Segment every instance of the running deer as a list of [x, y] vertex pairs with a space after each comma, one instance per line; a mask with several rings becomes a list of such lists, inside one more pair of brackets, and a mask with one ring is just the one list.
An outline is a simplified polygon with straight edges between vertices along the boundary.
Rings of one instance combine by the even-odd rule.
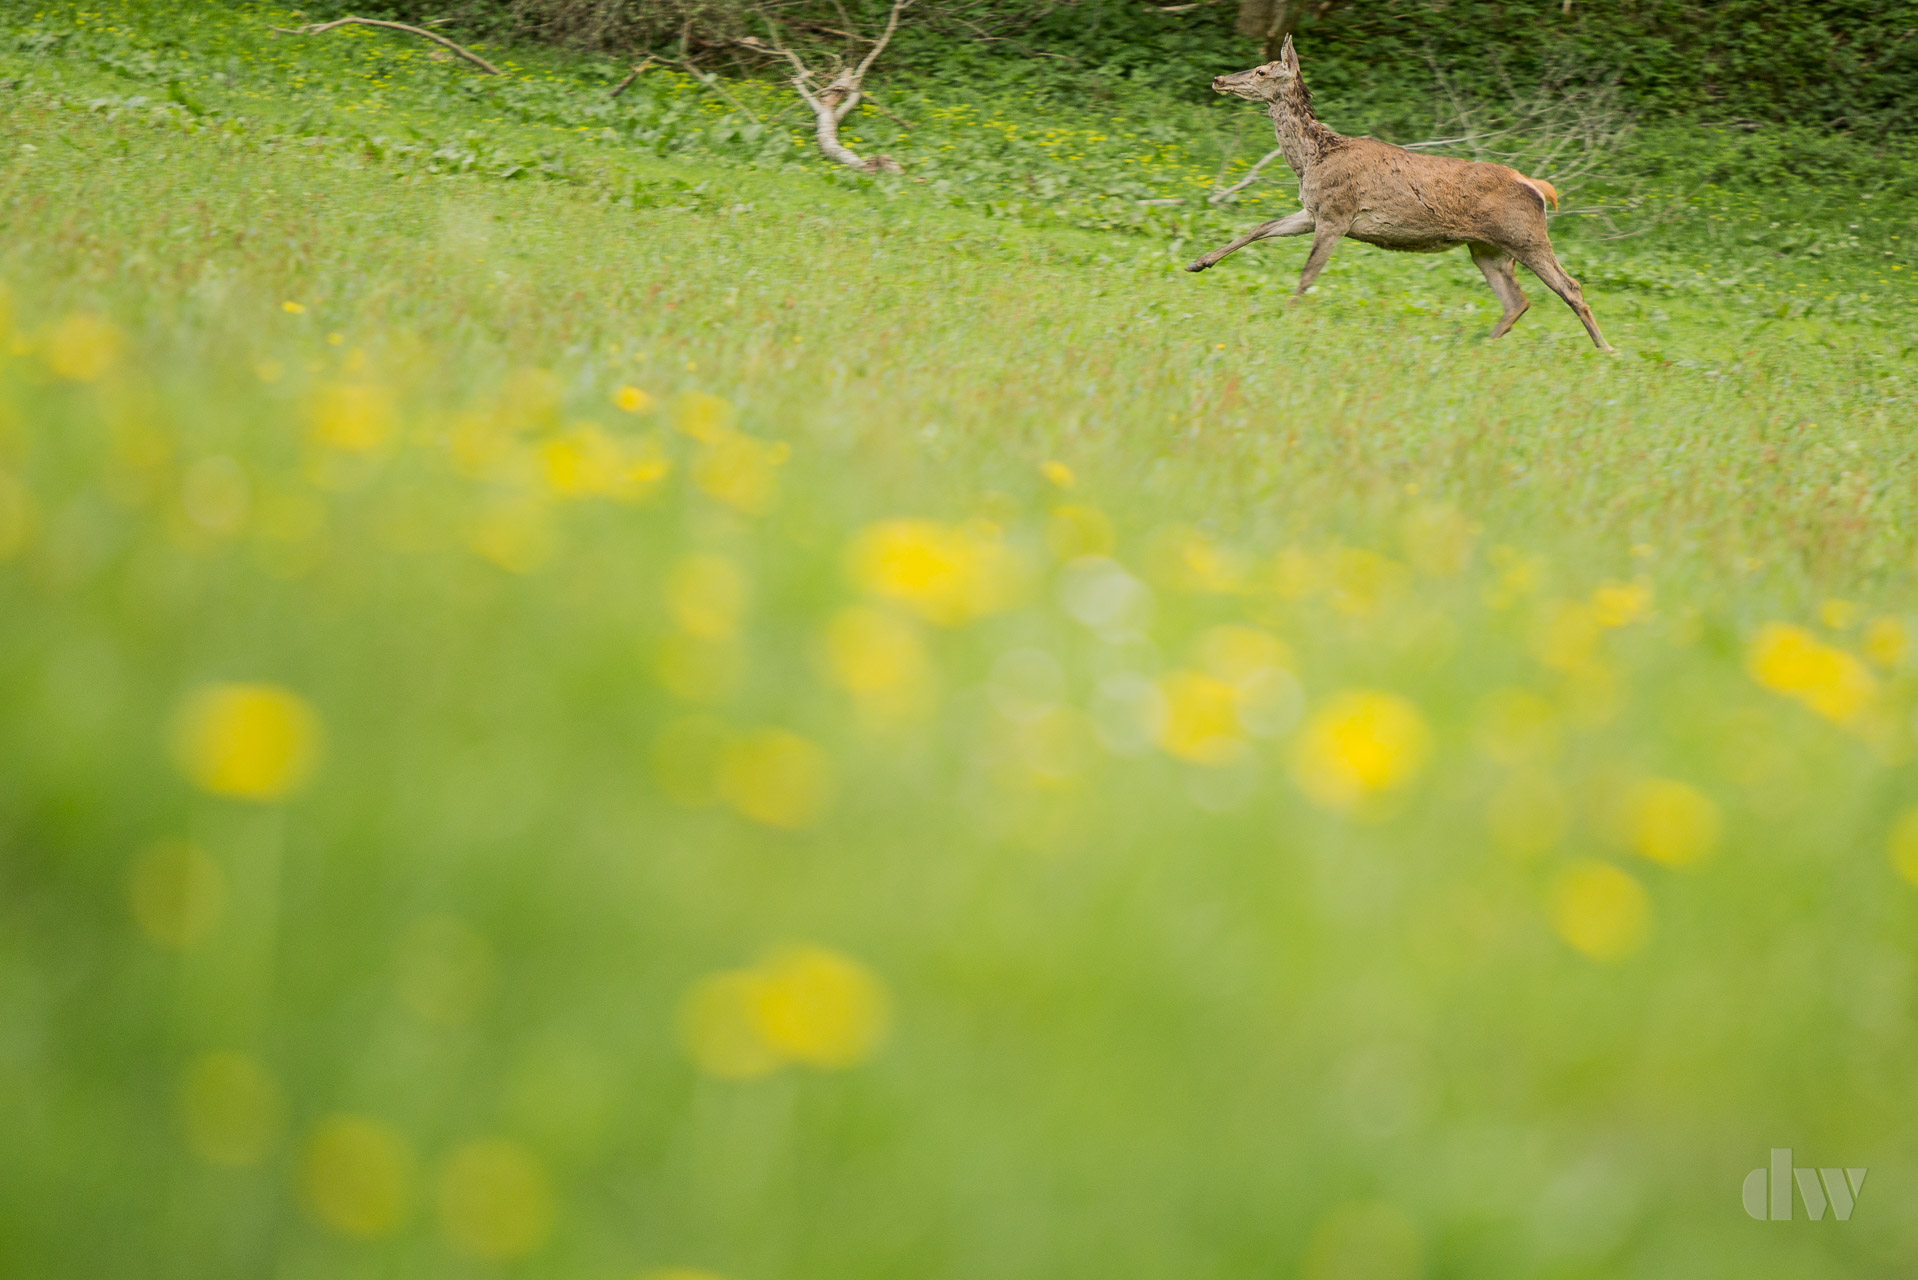
[[1522, 263], [1567, 303], [1601, 351], [1611, 351], [1582, 296], [1579, 284], [1559, 265], [1547, 233], [1546, 207], [1557, 207], [1557, 194], [1550, 184], [1501, 165], [1421, 154], [1367, 137], [1345, 137], [1318, 121], [1289, 36], [1277, 61], [1213, 80], [1214, 91], [1266, 103], [1282, 153], [1299, 179], [1300, 212], [1259, 225], [1240, 238], [1193, 261], [1186, 270], [1202, 272], [1234, 252], [1260, 240], [1311, 233], [1314, 238], [1294, 300], [1310, 288], [1344, 235], [1389, 250], [1439, 253], [1464, 243], [1502, 305], [1503, 314], [1491, 337], [1504, 336], [1530, 305], [1515, 276], [1515, 263]]

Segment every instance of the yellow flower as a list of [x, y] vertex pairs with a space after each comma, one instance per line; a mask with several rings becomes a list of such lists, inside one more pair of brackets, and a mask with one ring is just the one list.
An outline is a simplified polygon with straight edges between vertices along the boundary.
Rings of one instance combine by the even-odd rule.
[[705, 976], [690, 989], [681, 1004], [678, 1029], [682, 1046], [702, 1072], [724, 1079], [744, 1080], [762, 1077], [789, 1063], [838, 1070], [866, 1061], [884, 1040], [889, 1022], [889, 1000], [883, 983], [863, 965], [839, 952], [814, 944], [777, 949], [752, 968], [727, 970]]
[[1893, 866], [1902, 877], [1914, 886], [1918, 886], [1918, 807], [1912, 807], [1902, 813], [1892, 826], [1888, 842], [1889, 853]]
[[1821, 603], [1819, 611], [1820, 620], [1825, 626], [1834, 630], [1847, 630], [1857, 621], [1859, 614], [1859, 607], [1853, 602], [1835, 598], [1828, 598]]
[[669, 473], [670, 465], [654, 440], [629, 444], [612, 436], [593, 423], [582, 423], [540, 445], [540, 455], [548, 487], [555, 493], [572, 498], [600, 496], [632, 501], [648, 495]]
[[268, 1153], [279, 1133], [284, 1109], [280, 1089], [272, 1074], [252, 1057], [234, 1053], [209, 1053], [196, 1060], [187, 1071], [178, 1101], [189, 1141], [195, 1152], [210, 1163], [233, 1167], [255, 1165]]
[[1856, 724], [1874, 707], [1877, 697], [1877, 682], [1865, 665], [1850, 653], [1823, 642], [1807, 630], [1790, 624], [1772, 623], [1761, 628], [1747, 652], [1747, 670], [1760, 685], [1797, 700], [1824, 717], [1842, 725]]
[[321, 1123], [308, 1141], [302, 1163], [302, 1186], [307, 1205], [321, 1222], [340, 1234], [364, 1240], [391, 1235], [407, 1222], [413, 1204], [416, 1164], [411, 1145], [390, 1127], [364, 1116], [338, 1115]]
[[785, 1060], [822, 1068], [846, 1068], [867, 1060], [884, 1038], [889, 1018], [885, 987], [867, 969], [840, 953], [816, 945], [779, 950], [760, 965], [758, 1024], [767, 1043]]
[[687, 392], [676, 398], [672, 411], [673, 426], [676, 430], [701, 443], [712, 444], [731, 434], [736, 412], [731, 403], [721, 397], [703, 392]]
[[828, 677], [857, 700], [863, 712], [882, 719], [926, 710], [933, 694], [933, 666], [918, 631], [904, 620], [873, 608], [854, 607], [842, 611], [831, 620], [825, 635], [824, 660]]
[[1109, 556], [1116, 546], [1116, 535], [1111, 521], [1104, 513], [1093, 507], [1077, 504], [1067, 504], [1054, 509], [1047, 526], [1047, 545], [1057, 559], [1067, 561], [1090, 556]]
[[1709, 855], [1718, 843], [1722, 823], [1717, 806], [1697, 789], [1678, 781], [1657, 778], [1639, 781], [1627, 791], [1624, 801], [1625, 829], [1634, 848], [1643, 855], [1671, 867], [1689, 866]]
[[1646, 616], [1652, 604], [1653, 594], [1650, 584], [1640, 581], [1631, 583], [1607, 583], [1600, 586], [1592, 596], [1591, 607], [1596, 621], [1605, 628], [1619, 628], [1630, 624]]
[[304, 700], [280, 686], [265, 684], [219, 684], [202, 687], [185, 700], [175, 718], [172, 741], [174, 759], [181, 771], [198, 787], [213, 794], [262, 802], [282, 799], [300, 790], [317, 766], [321, 749], [321, 728], [318, 716]]
[[1901, 665], [1910, 647], [1909, 633], [1903, 622], [1895, 617], [1881, 617], [1868, 624], [1862, 646], [1866, 655], [1875, 665], [1888, 670], [1895, 669]]
[[742, 433], [726, 431], [705, 440], [691, 470], [692, 478], [703, 492], [746, 515], [764, 515], [776, 505], [779, 493], [777, 470], [789, 457], [790, 448], [784, 442], [767, 442]]
[[1311, 716], [1303, 730], [1293, 760], [1294, 779], [1309, 799], [1323, 807], [1340, 811], [1353, 810], [1365, 799], [1406, 786], [1420, 774], [1430, 751], [1430, 736], [1423, 718], [1413, 704], [1391, 693], [1354, 689], [1336, 694]]
[[747, 606], [748, 584], [744, 574], [732, 560], [716, 554], [694, 553], [679, 560], [667, 574], [665, 595], [669, 613], [680, 628], [692, 635], [710, 639], [726, 639], [736, 634]]
[[1159, 684], [1165, 712], [1158, 731], [1159, 746], [1174, 756], [1199, 764], [1218, 767], [1239, 759], [1249, 747], [1239, 717], [1238, 689], [1226, 681], [1201, 672], [1183, 669], [1168, 674]]
[[341, 383], [321, 387], [312, 405], [313, 439], [321, 445], [347, 453], [370, 453], [380, 448], [392, 434], [396, 421], [396, 410], [390, 393], [379, 386], [361, 383]]
[[1344, 548], [1329, 557], [1331, 599], [1336, 609], [1350, 617], [1367, 617], [1376, 613], [1394, 596], [1404, 588], [1408, 576], [1404, 566], [1378, 553], [1366, 549]]
[[981, 524], [948, 525], [926, 520], [900, 519], [869, 526], [854, 541], [850, 555], [852, 574], [860, 586], [871, 594], [899, 600], [938, 625], [957, 625], [1010, 607], [1019, 585], [1019, 565], [1013, 553], [1000, 542], [995, 529]]
[[1050, 483], [1061, 489], [1071, 489], [1076, 482], [1074, 474], [1068, 466], [1055, 460], [1048, 460], [1040, 465], [1041, 475]]
[[67, 316], [53, 328], [46, 340], [46, 360], [51, 370], [59, 377], [75, 382], [94, 382], [104, 376], [118, 360], [122, 346], [121, 334], [106, 318], [95, 314], [78, 313]]
[[740, 969], [706, 975], [688, 991], [680, 1006], [678, 1028], [680, 1043], [700, 1071], [722, 1079], [743, 1080], [764, 1076], [780, 1068], [780, 1057], [763, 1035], [760, 1024], [761, 992], [765, 980], [756, 970]]
[[1148, 555], [1155, 577], [1168, 585], [1193, 592], [1224, 594], [1237, 592], [1245, 584], [1246, 564], [1240, 554], [1219, 544], [1207, 534], [1195, 529], [1174, 526], [1154, 532]]
[[183, 841], [168, 841], [149, 848], [134, 862], [128, 883], [129, 901], [136, 924], [150, 941], [171, 949], [185, 951], [207, 938], [224, 913], [228, 897], [227, 884], [218, 864], [203, 849]]
[[1651, 932], [1651, 907], [1649, 895], [1636, 879], [1611, 864], [1594, 860], [1579, 860], [1560, 873], [1552, 887], [1549, 908], [1553, 927], [1565, 943], [1591, 958], [1602, 961], [1619, 961], [1640, 949]]
[[304, 314], [307, 309], [304, 305], [296, 301], [288, 300], [281, 304], [282, 310], [286, 313], [292, 315], [299, 315]]
[[718, 795], [742, 815], [760, 824], [783, 829], [799, 829], [816, 824], [830, 805], [835, 788], [832, 767], [824, 751], [801, 736], [779, 728], [764, 728], [744, 733], [727, 745], [719, 761]]
[[456, 1252], [485, 1261], [505, 1262], [524, 1258], [536, 1252], [549, 1237], [555, 1217], [554, 1199], [546, 1172], [537, 1158], [523, 1147], [501, 1138], [468, 1142], [453, 1152], [442, 1170], [438, 1192], [438, 1213], [443, 1236]]
[[618, 388], [613, 397], [613, 402], [618, 409], [631, 414], [643, 414], [651, 412], [657, 406], [654, 397], [637, 387], [628, 385]]

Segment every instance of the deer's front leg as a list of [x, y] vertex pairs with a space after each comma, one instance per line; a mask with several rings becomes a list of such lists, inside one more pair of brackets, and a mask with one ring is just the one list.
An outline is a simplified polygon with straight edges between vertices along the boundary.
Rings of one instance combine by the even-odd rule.
[[1184, 269], [1191, 272], [1199, 272], [1215, 265], [1229, 255], [1260, 240], [1305, 234], [1314, 229], [1314, 220], [1307, 211], [1301, 210], [1286, 217], [1261, 224], [1240, 238], [1195, 260]]
[[1303, 269], [1300, 282], [1292, 301], [1296, 302], [1305, 295], [1328, 262], [1338, 242], [1348, 228], [1329, 225], [1319, 225], [1315, 230], [1314, 243]]

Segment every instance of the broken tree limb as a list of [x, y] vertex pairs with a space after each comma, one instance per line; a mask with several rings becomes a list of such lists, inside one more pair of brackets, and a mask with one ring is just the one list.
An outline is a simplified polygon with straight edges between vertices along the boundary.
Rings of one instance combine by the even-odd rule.
[[1232, 186], [1215, 191], [1208, 196], [1208, 203], [1218, 205], [1256, 182], [1264, 168], [1274, 160], [1281, 157], [1283, 153], [1282, 149], [1273, 149], [1252, 166], [1248, 173]]
[[358, 25], [397, 31], [418, 36], [437, 43], [491, 75], [503, 74], [496, 66], [447, 38], [426, 29], [397, 22], [349, 16], [329, 22], [314, 24], [295, 29], [271, 28], [275, 33], [295, 35], [317, 35], [343, 26]]
[[633, 67], [625, 78], [610, 92], [609, 97], [616, 98], [629, 88], [656, 60], [655, 56], [650, 55], [641, 62]]
[[894, 0], [882, 33], [875, 39], [866, 42], [872, 46], [856, 65], [842, 70], [823, 88], [815, 91], [811, 83], [816, 74], [794, 49], [768, 43], [750, 35], [734, 42], [761, 55], [784, 59], [793, 69], [791, 85], [814, 115], [816, 140], [822, 155], [840, 165], [865, 172], [903, 173], [900, 164], [885, 154], [862, 158], [845, 145], [838, 134], [842, 122], [864, 98], [863, 79], [896, 33], [901, 13], [913, 0]]

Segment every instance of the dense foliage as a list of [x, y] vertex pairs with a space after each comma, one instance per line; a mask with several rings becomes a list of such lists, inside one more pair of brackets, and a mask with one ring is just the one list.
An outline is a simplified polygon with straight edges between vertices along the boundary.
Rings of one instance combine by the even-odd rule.
[[[1440, 70], [1481, 94], [1550, 79], [1617, 76], [1632, 106], [1649, 113], [1704, 111], [1721, 120], [1746, 117], [1849, 130], [1911, 130], [1918, 88], [1918, 0], [1400, 0], [1313, 7], [1300, 31], [1316, 85], [1348, 101], [1364, 101], [1367, 116], [1405, 119], [1420, 113]], [[1136, 0], [1059, 0], [1036, 4], [991, 0], [922, 0], [894, 62], [921, 71], [962, 71], [967, 77], [1034, 81], [1065, 91], [1122, 77], [1201, 89], [1212, 74], [1257, 57], [1257, 43], [1237, 33], [1230, 0], [1167, 12]], [[840, 27], [843, 13], [872, 20], [887, 6], [874, 0], [849, 5], [799, 0], [389, 0], [381, 5], [329, 0], [314, 10], [451, 17], [469, 27], [622, 49], [673, 44], [687, 30], [714, 43], [707, 56], [719, 62], [732, 57], [716, 42], [754, 25], [761, 10], [824, 27]]]

